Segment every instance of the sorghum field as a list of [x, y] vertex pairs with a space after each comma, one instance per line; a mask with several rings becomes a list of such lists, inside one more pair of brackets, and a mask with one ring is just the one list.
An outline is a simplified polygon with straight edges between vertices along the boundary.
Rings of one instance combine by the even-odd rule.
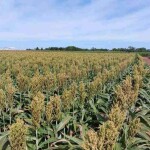
[[66, 52], [35, 52], [1, 51], [0, 54], [0, 150], [50, 150], [54, 149], [61, 150], [148, 150], [150, 146], [150, 67], [144, 64], [140, 56], [130, 53], [114, 53]]

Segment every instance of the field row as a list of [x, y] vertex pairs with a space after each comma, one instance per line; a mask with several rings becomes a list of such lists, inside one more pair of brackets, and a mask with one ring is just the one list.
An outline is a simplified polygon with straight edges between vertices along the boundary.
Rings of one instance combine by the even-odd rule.
[[[149, 116], [143, 114], [139, 115], [144, 109], [148, 114], [149, 98], [149, 86], [150, 82], [149, 73], [149, 67], [145, 66], [140, 57], [133, 54], [119, 53], [103, 53], [49, 52], [0, 52], [0, 134], [0, 141], [1, 149], [6, 147], [6, 149], [19, 150], [30, 149], [28, 150], [53, 149], [63, 150], [74, 149], [97, 150], [104, 150], [140, 148], [146, 149], [150, 143], [148, 132]], [[138, 134], [140, 129], [144, 136]], [[145, 129], [141, 129], [141, 123], [144, 128]]]

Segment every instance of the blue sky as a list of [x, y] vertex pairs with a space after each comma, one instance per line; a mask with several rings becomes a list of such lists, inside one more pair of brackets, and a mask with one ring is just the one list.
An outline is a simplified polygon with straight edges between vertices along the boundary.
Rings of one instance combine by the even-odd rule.
[[37, 46], [41, 47], [56, 46], [60, 46], [64, 47], [70, 45], [88, 48], [94, 47], [101, 48], [126, 47], [130, 46], [150, 48], [150, 0], [73, 0], [14, 0], [0, 0], [0, 47], [15, 47], [19, 49], [32, 48]]

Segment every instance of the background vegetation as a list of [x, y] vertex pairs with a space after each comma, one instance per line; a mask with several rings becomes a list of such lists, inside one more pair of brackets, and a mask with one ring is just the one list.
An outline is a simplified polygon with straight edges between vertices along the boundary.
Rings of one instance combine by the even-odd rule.
[[70, 149], [85, 150], [111, 150], [140, 149], [147, 150], [150, 146], [150, 136], [149, 132], [150, 126], [150, 118], [149, 114], [150, 102], [150, 68], [144, 64], [140, 56], [130, 53], [82, 53], [76, 52], [72, 53], [64, 52], [36, 52], [32, 51], [14, 52], [0, 52], [0, 127], [0, 149], [5, 150], [38, 150], [51, 149], [66, 150]]

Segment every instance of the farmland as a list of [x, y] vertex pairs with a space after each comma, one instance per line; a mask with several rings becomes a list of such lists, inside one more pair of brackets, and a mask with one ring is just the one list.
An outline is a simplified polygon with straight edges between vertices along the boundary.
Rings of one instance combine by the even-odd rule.
[[150, 73], [150, 67], [144, 64], [141, 56], [131, 53], [111, 53], [67, 52], [31, 52], [27, 51], [20, 52], [16, 51], [12, 52], [10, 51], [6, 52], [2, 51], [0, 54], [0, 149], [13, 150], [44, 150], [48, 149], [67, 150], [124, 150], [134, 149], [139, 150], [147, 150], [150, 146]]

